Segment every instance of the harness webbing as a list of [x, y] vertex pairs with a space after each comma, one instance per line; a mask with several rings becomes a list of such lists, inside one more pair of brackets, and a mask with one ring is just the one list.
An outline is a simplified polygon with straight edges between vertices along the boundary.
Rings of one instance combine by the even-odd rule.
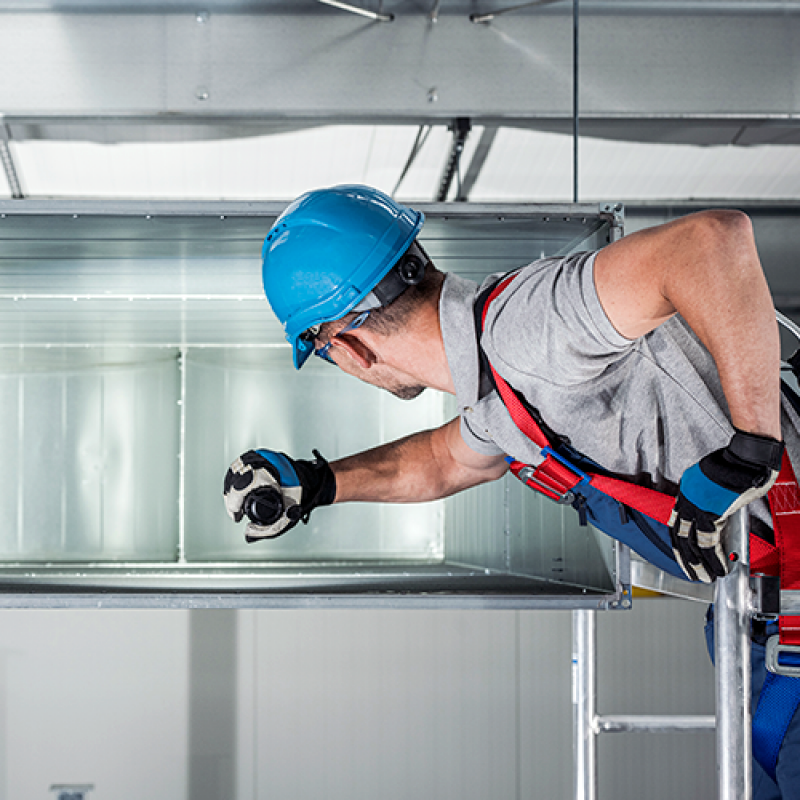
[[752, 752], [754, 757], [775, 782], [777, 779], [777, 764], [782, 744], [793, 717], [800, 704], [800, 679], [787, 677], [767, 671], [752, 722]]
[[[545, 461], [534, 467], [512, 459], [511, 471], [528, 486], [553, 499], [563, 500], [569, 491], [582, 483], [587, 482], [604, 494], [660, 523], [667, 525], [675, 502], [675, 497], [587, 469], [584, 473], [555, 452], [548, 437], [520, 396], [496, 371], [491, 363], [485, 359], [502, 400], [515, 424], [542, 452]], [[781, 470], [768, 496], [775, 534], [775, 546], [750, 533], [750, 571], [780, 576], [781, 589], [800, 589], [800, 487], [785, 450]], [[786, 732], [800, 703], [800, 679], [767, 672], [753, 721], [753, 755], [775, 781], [777, 762]], [[800, 616], [779, 616], [779, 641], [781, 645], [800, 646]], [[484, 328], [488, 308], [517, 275], [513, 274], [503, 279], [491, 292], [480, 311], [480, 333]]]
[[[781, 471], [777, 480], [769, 494], [769, 500], [775, 531], [776, 547], [779, 557], [781, 591], [792, 590], [800, 590], [800, 558], [787, 556], [800, 554], [800, 490], [788, 456], [784, 453]], [[800, 616], [787, 616], [780, 616], [780, 643], [785, 644], [800, 645]]]
[[[499, 393], [516, 427], [542, 450], [545, 460], [535, 467], [511, 460], [511, 471], [527, 485], [553, 499], [561, 499], [565, 492], [586, 481], [604, 494], [662, 524], [667, 524], [675, 501], [673, 496], [600, 473], [578, 470], [555, 453], [547, 436], [515, 391], [486, 360]], [[750, 539], [751, 571], [781, 576], [781, 589], [800, 589], [800, 490], [788, 456], [784, 452], [781, 473], [768, 495], [775, 530], [776, 542], [775, 546], [751, 533]], [[787, 644], [800, 644], [800, 616], [781, 617], [780, 642]], [[502, 280], [489, 294], [481, 311], [481, 331], [484, 326], [489, 307], [517, 276], [513, 273]], [[792, 557], [781, 557], [790, 552]]]
[[[566, 491], [570, 490], [586, 479], [596, 488], [627, 506], [632, 508], [661, 523], [667, 524], [675, 501], [674, 497], [619, 479], [589, 471], [577, 472], [570, 468], [552, 450], [550, 441], [511, 387], [496, 371], [491, 363], [487, 362], [500, 395], [516, 426], [544, 452], [545, 460], [530, 473], [523, 473], [521, 480], [552, 499], [560, 499]], [[489, 296], [482, 311], [482, 324], [493, 300], [503, 292], [516, 275], [510, 275], [496, 286]], [[528, 466], [517, 460], [510, 463], [512, 473], [520, 478], [520, 472]]]

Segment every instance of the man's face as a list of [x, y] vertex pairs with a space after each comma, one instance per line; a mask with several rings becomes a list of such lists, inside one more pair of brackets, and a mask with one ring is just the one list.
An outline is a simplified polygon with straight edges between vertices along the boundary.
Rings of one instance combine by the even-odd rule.
[[363, 382], [385, 390], [402, 400], [411, 400], [420, 395], [427, 388], [420, 384], [411, 377], [383, 364], [376, 364], [367, 369], [363, 368], [358, 365], [338, 348], [333, 347], [331, 353], [334, 361], [342, 371], [357, 378]]
[[346, 340], [340, 337], [359, 330], [369, 315], [368, 312], [354, 318], [333, 333], [329, 326], [324, 326], [314, 340], [315, 353], [342, 370], [364, 382], [387, 391], [400, 399], [411, 400], [420, 395], [426, 387], [411, 375], [375, 359], [374, 352], [370, 351], [369, 358], [364, 353], [361, 361], [350, 349], [357, 344], [350, 335]]

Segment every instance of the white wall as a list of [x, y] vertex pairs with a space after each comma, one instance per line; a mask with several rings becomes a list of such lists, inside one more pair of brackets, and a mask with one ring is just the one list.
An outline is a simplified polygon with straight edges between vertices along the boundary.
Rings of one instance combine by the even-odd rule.
[[0, 797], [4, 800], [35, 800], [55, 797], [49, 791], [51, 784], [95, 784], [96, 790], [90, 797], [99, 800], [175, 800], [186, 796], [187, 726], [187, 611], [0, 611]]
[[[93, 783], [90, 800], [375, 800], [505, 800], [570, 798], [572, 787], [569, 612], [306, 610], [244, 611], [6, 611], [0, 613], [0, 800], [30, 800], [53, 797], [48, 788], [54, 783]], [[634, 611], [598, 615], [600, 713], [713, 713], [713, 675], [702, 637], [703, 606], [661, 598], [636, 601]], [[599, 743], [600, 800], [673, 800], [694, 785], [693, 796], [713, 797], [716, 778], [713, 733], [604, 736]]]

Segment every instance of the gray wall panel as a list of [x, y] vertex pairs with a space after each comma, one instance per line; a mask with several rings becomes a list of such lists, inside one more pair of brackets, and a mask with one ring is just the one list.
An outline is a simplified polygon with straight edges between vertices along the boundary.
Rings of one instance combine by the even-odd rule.
[[515, 797], [516, 667], [514, 614], [440, 612], [416, 613], [363, 611], [260, 613], [255, 627], [257, 668], [255, 758], [256, 784], [254, 797], [304, 800], [310, 797], [401, 800], [424, 797], [458, 800]]
[[519, 797], [534, 800], [559, 800], [572, 797], [573, 781], [571, 679], [571, 613], [562, 611], [550, 613], [520, 613], [519, 618], [519, 728], [518, 749]]
[[[636, 600], [634, 614], [602, 614], [598, 616], [598, 713], [605, 714], [713, 714], [715, 707], [714, 673], [706, 648], [703, 631], [705, 608], [703, 604], [671, 600]], [[606, 734], [600, 737], [598, 750], [599, 768], [599, 794], [601, 798], [664, 800], [679, 797], [716, 797], [716, 756], [714, 731], [677, 734]]]
[[[240, 666], [239, 800], [255, 800], [324, 797], [328, 800], [371, 798], [474, 798], [504, 800], [569, 798], [572, 792], [571, 617], [568, 612], [240, 611], [240, 660], [254, 659]], [[703, 648], [703, 606], [668, 599], [637, 600], [631, 613], [601, 613], [598, 626], [599, 710], [604, 713], [713, 713], [713, 671]], [[600, 743], [601, 798], [667, 800], [686, 795], [685, 787], [699, 787], [698, 796], [713, 796], [715, 776], [714, 735], [708, 734], [605, 734]]]
[[235, 772], [236, 761], [237, 667], [237, 612], [224, 610], [204, 610], [190, 612], [188, 629], [189, 644], [188, 797], [192, 800], [229, 800], [236, 797]]

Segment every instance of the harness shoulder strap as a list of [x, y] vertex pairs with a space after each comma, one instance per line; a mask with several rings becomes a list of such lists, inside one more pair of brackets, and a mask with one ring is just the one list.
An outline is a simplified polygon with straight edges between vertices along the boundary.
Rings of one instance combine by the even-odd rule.
[[[566, 492], [585, 480], [599, 490], [621, 503], [663, 524], [667, 524], [676, 499], [670, 495], [640, 486], [605, 473], [600, 469], [582, 471], [557, 454], [552, 444], [555, 436], [532, 412], [530, 405], [496, 372], [478, 341], [481, 356], [491, 375], [495, 386], [515, 425], [542, 450], [546, 460], [536, 468], [511, 460], [511, 471], [530, 487], [553, 499], [561, 500]], [[781, 538], [775, 546], [751, 534], [751, 571], [777, 575], [779, 570], [788, 570], [787, 576], [781, 574], [782, 584], [788, 579], [800, 590], [800, 489], [788, 458], [785, 454], [783, 469], [768, 497], [777, 537]], [[478, 332], [482, 333], [489, 305], [511, 284], [517, 273], [512, 273], [484, 292], [476, 305], [476, 324]], [[787, 617], [786, 636], [800, 644], [800, 617]], [[794, 554], [786, 559], [780, 556], [790, 551]], [[800, 365], [800, 350], [795, 360]]]
[[[581, 471], [557, 453], [553, 443], [556, 436], [540, 419], [535, 418], [530, 406], [521, 395], [510, 386], [489, 361], [479, 342], [479, 349], [497, 390], [516, 426], [535, 444], [540, 447], [546, 460], [536, 468], [511, 460], [511, 471], [531, 487], [553, 499], [561, 500], [565, 493], [584, 481], [626, 506], [632, 508], [661, 523], [667, 524], [674, 504], [674, 497], [603, 473], [601, 469], [594, 471]], [[514, 280], [516, 273], [512, 273], [484, 293], [476, 306], [476, 320], [479, 333], [483, 331], [489, 306]]]
[[525, 435], [541, 448], [548, 447], [552, 443], [563, 439], [548, 427], [537, 410], [527, 402], [524, 396], [504, 381], [495, 370], [482, 347], [480, 339], [485, 326], [486, 315], [491, 304], [513, 281], [519, 272], [513, 272], [488, 287], [479, 295], [474, 308], [476, 330], [478, 334], [478, 348], [481, 364], [504, 403], [509, 410], [515, 423]]

